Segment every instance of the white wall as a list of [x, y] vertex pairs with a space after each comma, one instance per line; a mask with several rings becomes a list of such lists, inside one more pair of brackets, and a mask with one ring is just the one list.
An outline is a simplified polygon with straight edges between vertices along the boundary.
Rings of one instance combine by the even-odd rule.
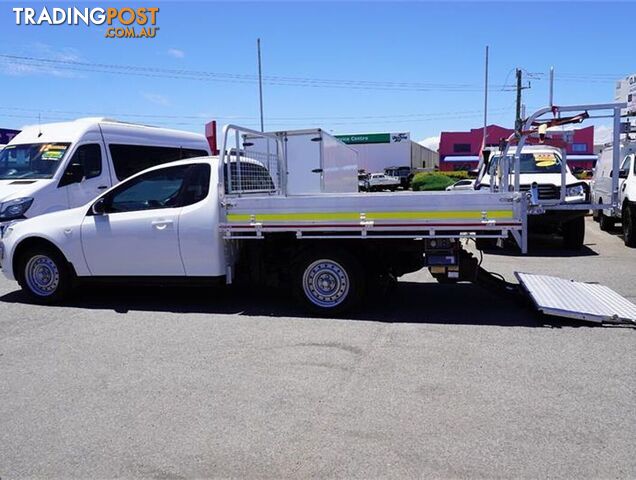
[[410, 141], [405, 140], [398, 143], [359, 144], [349, 145], [358, 152], [358, 168], [365, 169], [368, 173], [377, 172], [383, 172], [385, 168], [396, 166], [411, 166], [411, 150]]

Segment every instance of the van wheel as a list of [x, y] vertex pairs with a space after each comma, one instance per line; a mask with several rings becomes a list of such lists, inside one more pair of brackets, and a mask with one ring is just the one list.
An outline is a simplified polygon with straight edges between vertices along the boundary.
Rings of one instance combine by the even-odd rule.
[[583, 247], [585, 234], [585, 218], [582, 216], [566, 222], [562, 225], [563, 241], [563, 246], [568, 249], [578, 250]]
[[600, 210], [593, 210], [592, 215], [592, 217], [593, 221], [598, 223], [600, 219], [600, 215], [599, 214]]
[[607, 232], [611, 230], [615, 225], [615, 222], [613, 218], [605, 215], [601, 209], [599, 212], [599, 226], [601, 230]]
[[636, 215], [636, 208], [631, 208], [627, 205], [625, 205], [622, 210], [622, 222], [624, 242], [626, 246], [631, 247], [636, 247], [636, 219], [634, 218]]
[[22, 289], [33, 302], [41, 304], [53, 304], [58, 303], [66, 297], [71, 289], [72, 277], [68, 264], [63, 256], [52, 248], [42, 247], [37, 247], [27, 251], [20, 257], [16, 274], [18, 282]]
[[324, 315], [343, 312], [355, 306], [363, 296], [365, 288], [365, 282], [361, 267], [358, 261], [347, 253], [335, 250], [310, 251], [300, 258], [293, 279], [294, 292], [297, 299], [301, 304], [312, 312]]

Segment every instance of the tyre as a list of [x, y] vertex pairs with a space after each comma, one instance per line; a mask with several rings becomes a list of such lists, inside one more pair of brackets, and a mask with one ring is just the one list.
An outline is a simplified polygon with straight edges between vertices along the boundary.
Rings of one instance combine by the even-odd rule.
[[593, 210], [592, 214], [592, 218], [594, 222], [598, 223], [600, 219], [600, 210]]
[[342, 312], [351, 309], [362, 299], [365, 289], [365, 281], [360, 264], [354, 257], [345, 252], [330, 249], [307, 252], [299, 259], [293, 279], [293, 287], [296, 298], [302, 306], [315, 313], [323, 315]]
[[493, 238], [476, 238], [475, 243], [477, 249], [482, 251], [495, 249], [497, 246], [497, 239]]
[[605, 215], [601, 209], [599, 212], [599, 226], [602, 231], [609, 231], [615, 226], [615, 222], [613, 218]]
[[585, 218], [582, 216], [566, 222], [562, 225], [563, 241], [563, 246], [568, 249], [578, 250], [583, 247], [585, 234]]
[[622, 220], [623, 236], [625, 245], [629, 247], [636, 247], [636, 208], [631, 208], [627, 205], [625, 205], [622, 210]]
[[22, 289], [33, 302], [41, 304], [53, 304], [61, 302], [69, 293], [72, 285], [72, 275], [66, 259], [57, 251], [52, 248], [43, 246], [30, 249], [22, 254], [18, 260], [17, 265], [16, 277]]

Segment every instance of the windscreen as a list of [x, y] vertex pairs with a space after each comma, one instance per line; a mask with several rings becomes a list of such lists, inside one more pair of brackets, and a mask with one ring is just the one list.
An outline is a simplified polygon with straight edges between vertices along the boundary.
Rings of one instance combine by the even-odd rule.
[[[532, 153], [522, 153], [520, 157], [520, 173], [525, 174], [548, 173], [561, 173], [561, 162], [560, 157], [553, 152], [534, 152]], [[498, 155], [492, 157], [490, 171], [491, 175], [497, 167], [498, 164], [501, 157]], [[514, 157], [509, 154], [510, 164], [510, 171], [514, 173]]]
[[9, 145], [0, 151], [0, 180], [19, 179], [45, 179], [52, 178], [55, 173], [68, 149], [70, 144], [66, 143], [45, 143], [41, 144], [27, 144]]

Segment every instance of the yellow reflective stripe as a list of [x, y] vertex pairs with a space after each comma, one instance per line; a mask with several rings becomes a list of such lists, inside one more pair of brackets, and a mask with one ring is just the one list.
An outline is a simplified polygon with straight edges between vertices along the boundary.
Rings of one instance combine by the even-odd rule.
[[[269, 222], [281, 221], [285, 222], [296, 221], [361, 221], [361, 214], [357, 212], [297, 212], [295, 213], [249, 214], [228, 214], [227, 219], [231, 222], [248, 222], [252, 221], [263, 222]], [[371, 212], [363, 214], [366, 220], [430, 220], [476, 219], [481, 220], [483, 216], [483, 211], [413, 211], [411, 212]], [[513, 210], [492, 210], [486, 212], [486, 219], [514, 219]]]

